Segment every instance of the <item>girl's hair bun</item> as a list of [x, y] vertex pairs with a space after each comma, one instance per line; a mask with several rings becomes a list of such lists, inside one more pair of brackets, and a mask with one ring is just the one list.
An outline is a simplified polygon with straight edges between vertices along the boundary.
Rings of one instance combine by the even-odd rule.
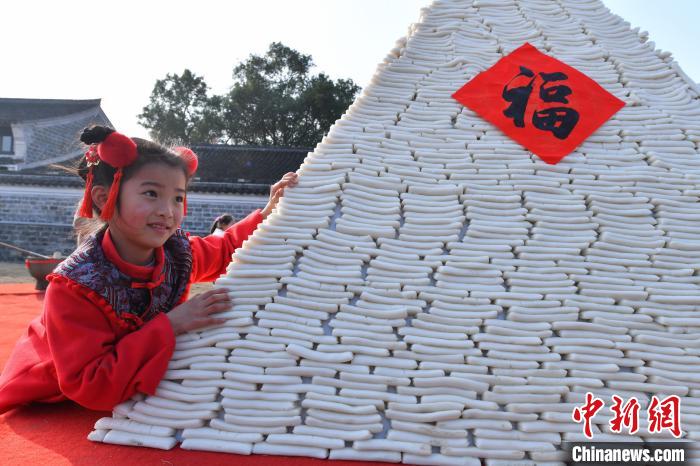
[[80, 140], [87, 145], [100, 143], [106, 139], [111, 133], [115, 132], [115, 130], [109, 127], [96, 125], [88, 128], [85, 128], [80, 136]]

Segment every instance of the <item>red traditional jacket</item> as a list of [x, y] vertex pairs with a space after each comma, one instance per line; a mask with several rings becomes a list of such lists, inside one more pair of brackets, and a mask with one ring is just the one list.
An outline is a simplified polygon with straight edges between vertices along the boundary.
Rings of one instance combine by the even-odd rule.
[[[27, 331], [18, 341], [0, 377], [0, 413], [33, 401], [54, 402], [70, 399], [90, 409], [110, 410], [117, 404], [130, 398], [137, 392], [153, 394], [165, 372], [175, 346], [175, 337], [169, 320], [162, 306], [170, 298], [175, 305], [186, 300], [190, 283], [212, 281], [224, 273], [233, 253], [253, 232], [262, 220], [261, 211], [257, 210], [227, 230], [224, 236], [191, 237], [183, 244], [167, 245], [156, 250], [156, 263], [151, 267], [138, 266], [125, 262], [116, 251], [108, 230], [101, 237], [99, 252], [111, 265], [97, 270], [101, 273], [111, 273], [116, 275], [107, 287], [97, 274], [90, 278], [88, 272], [80, 274], [80, 257], [71, 256], [69, 265], [49, 276], [50, 282], [45, 295], [43, 312], [31, 322]], [[125, 286], [142, 290], [147, 296], [142, 309], [125, 309], [123, 277], [131, 279]], [[178, 285], [178, 272], [189, 271], [189, 280]], [[180, 262], [176, 267], [168, 262], [175, 261], [178, 253]], [[172, 275], [172, 283], [167, 286], [168, 274]], [[168, 247], [178, 251], [173, 256]], [[158, 293], [167, 295], [164, 299]]]

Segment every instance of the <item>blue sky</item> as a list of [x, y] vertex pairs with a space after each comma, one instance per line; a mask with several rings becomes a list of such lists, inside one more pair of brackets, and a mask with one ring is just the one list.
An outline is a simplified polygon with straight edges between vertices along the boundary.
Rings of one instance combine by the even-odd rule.
[[[214, 93], [223, 93], [231, 83], [231, 69], [251, 53], [263, 53], [271, 41], [280, 41], [314, 57], [317, 68], [335, 78], [351, 78], [362, 86], [366, 85], [380, 62], [398, 38], [406, 34], [409, 25], [418, 20], [421, 7], [428, 5], [430, 0], [231, 0], [224, 2], [213, 0], [186, 1], [182, 0], [122, 0], [118, 4], [91, 0], [22, 0], [3, 3], [3, 25], [0, 29], [0, 40], [3, 44], [3, 66], [0, 75], [0, 97], [103, 99], [103, 108], [119, 130], [134, 136], [146, 136], [146, 131], [138, 125], [136, 116], [147, 102], [155, 81], [169, 73], [181, 73], [186, 67], [205, 78]], [[700, 27], [693, 23], [700, 19], [700, 0], [603, 0], [606, 5], [633, 25], [648, 31], [657, 48], [670, 51], [692, 79], [700, 82], [700, 61], [696, 49], [700, 41]]]
[[700, 41], [700, 0], [604, 0], [605, 5], [612, 11], [627, 20], [634, 27], [638, 27], [649, 32], [649, 40], [654, 41], [657, 48], [672, 52], [675, 60], [679, 62], [684, 71], [696, 82], [700, 82], [700, 53], [698, 49]]

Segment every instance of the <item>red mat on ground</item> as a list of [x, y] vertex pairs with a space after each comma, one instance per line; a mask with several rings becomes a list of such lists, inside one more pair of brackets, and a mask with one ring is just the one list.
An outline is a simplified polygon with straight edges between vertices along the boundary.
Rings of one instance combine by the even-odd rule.
[[[0, 464], [4, 466], [44, 464], [49, 465], [123, 465], [128, 464], [151, 465], [208, 465], [301, 466], [333, 466], [382, 465], [387, 463], [318, 460], [307, 458], [254, 455], [248, 456], [183, 450], [177, 447], [169, 451], [94, 443], [85, 439], [96, 420], [111, 413], [87, 410], [71, 402], [53, 404], [36, 404], [0, 415], [0, 437], [2, 444], [0, 451]], [[33, 284], [0, 284], [0, 367], [3, 367], [16, 341], [25, 330], [30, 320], [41, 312], [43, 294], [36, 292]]]

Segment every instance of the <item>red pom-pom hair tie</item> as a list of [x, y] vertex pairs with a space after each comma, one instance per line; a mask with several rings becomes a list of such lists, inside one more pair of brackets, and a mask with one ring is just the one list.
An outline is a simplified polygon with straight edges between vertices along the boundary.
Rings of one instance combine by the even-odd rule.
[[130, 138], [118, 132], [112, 132], [100, 143], [90, 148], [86, 154], [86, 158], [89, 168], [82, 206], [80, 212], [81, 217], [92, 218], [92, 200], [91, 193], [93, 182], [93, 167], [102, 161], [117, 169], [111, 185], [107, 201], [101, 211], [101, 219], [108, 222], [114, 214], [124, 168], [132, 164], [136, 159], [138, 155], [136, 143]]
[[124, 167], [131, 165], [136, 159], [138, 155], [137, 147], [134, 141], [130, 138], [118, 132], [113, 132], [107, 136], [105, 140], [98, 144], [97, 150], [100, 160], [117, 169], [112, 183], [107, 201], [101, 212], [101, 218], [105, 221], [110, 220], [114, 213], [119, 192]]
[[198, 167], [198, 157], [190, 148], [180, 146], [173, 149], [186, 163], [186, 167], [188, 176], [189, 177], [193, 176], [196, 171]]
[[[180, 146], [173, 149], [181, 158], [185, 160], [188, 177], [192, 177], [196, 171], [198, 167], [198, 157], [190, 148]], [[185, 193], [183, 205], [183, 217], [186, 216], [187, 210], [187, 198]]]

